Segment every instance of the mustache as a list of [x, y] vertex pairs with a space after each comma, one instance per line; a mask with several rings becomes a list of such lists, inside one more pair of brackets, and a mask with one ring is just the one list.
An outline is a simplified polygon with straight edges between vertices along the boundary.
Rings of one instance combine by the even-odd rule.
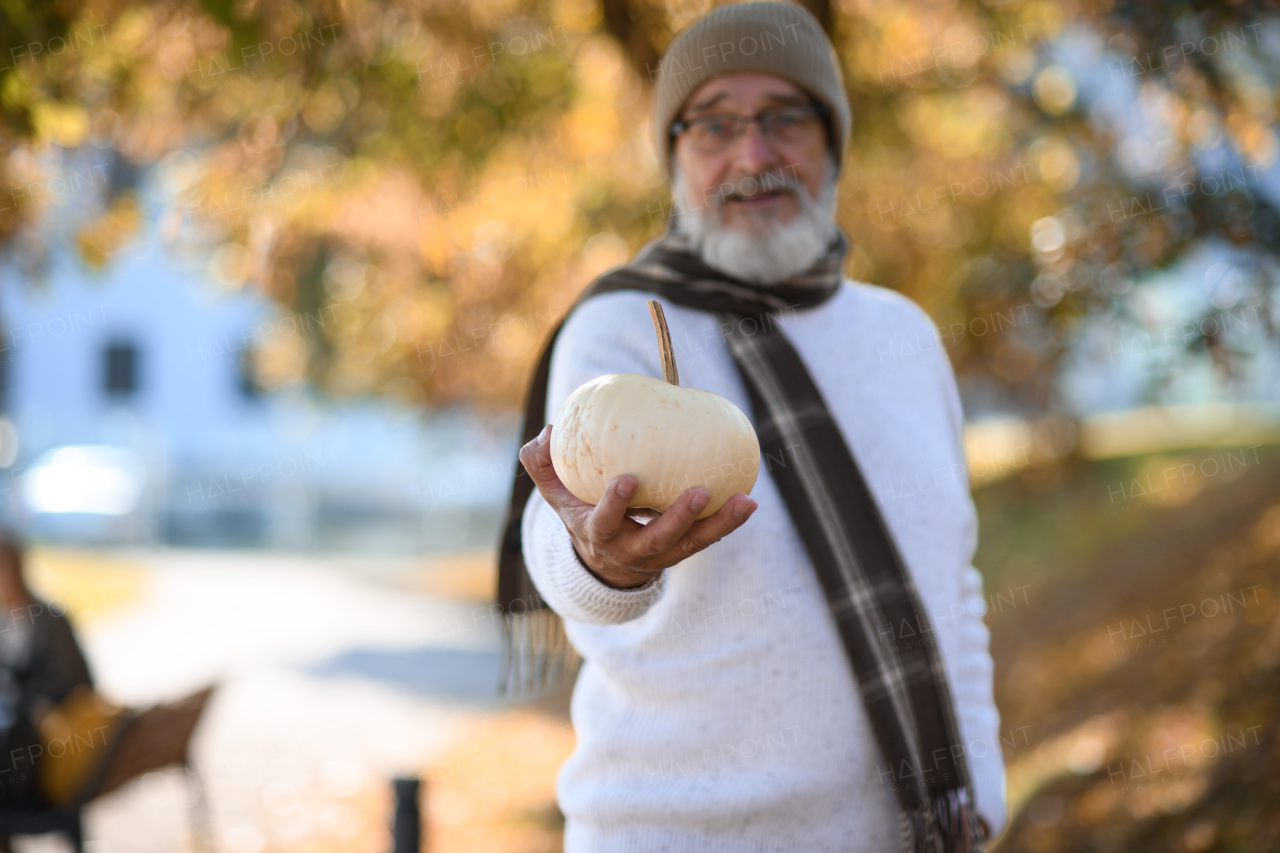
[[728, 201], [748, 199], [780, 192], [790, 193], [797, 196], [804, 191], [804, 186], [796, 176], [774, 171], [745, 176], [718, 185], [707, 195], [714, 209], [721, 209]]

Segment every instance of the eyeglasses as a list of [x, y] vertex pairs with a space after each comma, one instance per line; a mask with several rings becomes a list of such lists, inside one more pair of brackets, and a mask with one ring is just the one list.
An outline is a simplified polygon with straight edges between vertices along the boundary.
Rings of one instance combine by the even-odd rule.
[[810, 104], [781, 107], [767, 110], [753, 116], [722, 114], [702, 116], [687, 121], [678, 119], [669, 126], [672, 138], [688, 132], [691, 142], [700, 153], [709, 154], [718, 153], [726, 149], [738, 138], [745, 134], [747, 126], [754, 123], [759, 125], [763, 135], [771, 141], [789, 143], [800, 141], [811, 135], [830, 112], [823, 104]]

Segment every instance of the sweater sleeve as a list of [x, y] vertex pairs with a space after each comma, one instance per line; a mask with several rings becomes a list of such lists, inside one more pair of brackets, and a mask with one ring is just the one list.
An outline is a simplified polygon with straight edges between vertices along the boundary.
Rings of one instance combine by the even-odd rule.
[[[955, 700], [955, 707], [974, 785], [977, 811], [985, 821], [993, 838], [1003, 830], [1007, 819], [1005, 772], [1001, 745], [999, 712], [994, 700], [994, 668], [989, 646], [991, 634], [983, 620], [987, 608], [982, 575], [971, 563], [977, 544], [977, 513], [971, 497], [965, 497], [966, 529], [964, 567], [960, 581], [960, 599], [956, 623], [948, 626], [958, 654], [952, 656], [948, 671]], [[965, 463], [963, 412], [953, 369], [940, 343], [937, 350], [937, 368], [955, 440], [955, 453], [959, 462]]]
[[[587, 381], [609, 373], [633, 373], [661, 376], [656, 339], [647, 306], [649, 295], [637, 292], [617, 292], [596, 296], [579, 305], [566, 321], [553, 350], [549, 374], [546, 412], [553, 419], [569, 395]], [[639, 588], [622, 590], [607, 586], [590, 573], [579, 558], [563, 521], [536, 489], [527, 503], [522, 523], [523, 552], [529, 574], [542, 597], [561, 618], [594, 624], [620, 624], [642, 616], [664, 592], [666, 579], [665, 571]]]

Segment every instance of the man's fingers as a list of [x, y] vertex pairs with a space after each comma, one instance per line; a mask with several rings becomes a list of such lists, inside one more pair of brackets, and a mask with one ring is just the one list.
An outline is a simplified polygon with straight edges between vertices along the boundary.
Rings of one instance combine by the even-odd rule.
[[677, 544], [677, 548], [693, 553], [710, 545], [742, 526], [753, 514], [758, 505], [755, 501], [742, 494], [736, 494], [711, 516], [696, 522], [685, 537], [688, 542], [683, 541]]
[[552, 425], [548, 424], [537, 437], [522, 447], [519, 454], [520, 461], [549, 505], [558, 510], [562, 505], [584, 506], [588, 505], [572, 494], [559, 478], [551, 461], [550, 444]]
[[[635, 492], [637, 481], [634, 476], [625, 474], [614, 478], [607, 486], [603, 495], [593, 511], [588, 522], [588, 529], [593, 537], [601, 541], [613, 538], [622, 526], [627, 516], [628, 502]], [[633, 521], [628, 527], [637, 524]]]
[[[750, 518], [757, 506], [756, 502], [742, 494], [736, 494], [712, 515], [702, 520], [697, 520], [669, 547], [683, 559], [706, 548], [738, 528]], [[690, 508], [690, 512], [696, 517], [697, 513]], [[739, 510], [743, 511], [741, 517], [736, 514]]]
[[679, 541], [694, 523], [699, 513], [705, 508], [711, 497], [709, 490], [703, 487], [696, 487], [685, 491], [662, 515], [645, 526], [643, 531], [645, 550], [654, 555], [667, 551]]

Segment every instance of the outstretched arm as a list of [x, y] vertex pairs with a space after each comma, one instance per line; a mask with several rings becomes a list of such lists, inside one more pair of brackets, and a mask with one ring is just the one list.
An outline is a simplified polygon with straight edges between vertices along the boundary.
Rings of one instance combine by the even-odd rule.
[[[614, 624], [640, 617], [657, 599], [663, 590], [664, 570], [714, 543], [746, 521], [756, 504], [745, 495], [734, 496], [712, 517], [696, 520], [711, 493], [700, 486], [685, 491], [671, 508], [645, 525], [633, 519], [626, 509], [629, 496], [622, 489], [635, 484], [635, 477], [623, 472], [611, 481], [598, 505], [590, 505], [572, 495], [556, 475], [550, 459], [550, 425], [539, 437], [521, 449], [520, 460], [538, 487], [526, 507], [523, 528], [524, 554], [529, 573], [543, 598], [561, 617], [598, 624]], [[565, 400], [579, 385], [609, 372], [661, 375], [645, 293], [619, 293], [595, 297], [577, 308], [566, 323], [553, 352], [548, 385], [547, 412], [553, 418]]]

